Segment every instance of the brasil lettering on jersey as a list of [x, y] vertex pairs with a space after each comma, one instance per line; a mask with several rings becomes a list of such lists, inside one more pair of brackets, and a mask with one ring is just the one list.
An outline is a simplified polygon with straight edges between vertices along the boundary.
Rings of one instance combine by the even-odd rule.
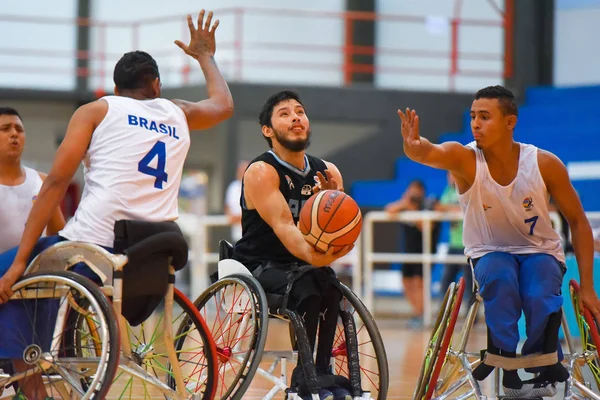
[[134, 126], [138, 126], [142, 128], [164, 134], [179, 140], [176, 131], [176, 127], [162, 123], [158, 124], [154, 121], [150, 120], [146, 118], [133, 115], [129, 114], [128, 117], [128, 121], [129, 125]]

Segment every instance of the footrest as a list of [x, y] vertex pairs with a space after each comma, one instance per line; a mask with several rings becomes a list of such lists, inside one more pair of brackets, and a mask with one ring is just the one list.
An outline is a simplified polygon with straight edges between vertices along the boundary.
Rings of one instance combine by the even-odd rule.
[[538, 353], [525, 356], [519, 356], [515, 358], [504, 357], [486, 352], [482, 362], [490, 366], [513, 370], [515, 369], [528, 368], [533, 368], [552, 365], [556, 364], [558, 361], [558, 356], [557, 352], [545, 354], [540, 354]]

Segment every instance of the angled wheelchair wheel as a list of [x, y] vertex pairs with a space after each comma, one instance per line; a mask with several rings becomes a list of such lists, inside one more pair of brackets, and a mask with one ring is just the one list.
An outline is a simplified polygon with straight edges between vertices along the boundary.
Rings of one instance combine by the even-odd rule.
[[[597, 325], [589, 310], [584, 309], [583, 315], [579, 310], [578, 303], [579, 284], [574, 279], [569, 282], [570, 293], [573, 306], [578, 327], [581, 337], [583, 350], [586, 355], [586, 362], [593, 376], [597, 386], [600, 390], [600, 362], [599, 358], [600, 340], [600, 336]], [[580, 379], [583, 380], [583, 376], [580, 372]]]
[[[175, 353], [178, 358], [186, 394], [199, 394], [201, 399], [206, 400], [213, 399], [216, 388], [217, 360], [216, 349], [208, 328], [195, 307], [185, 295], [175, 288], [174, 290], [172, 316], [168, 326], [172, 329]], [[152, 315], [140, 325], [135, 327], [127, 326], [128, 339], [130, 343], [133, 362], [142, 368], [149, 375], [173, 390], [177, 390], [176, 380], [165, 343], [165, 304], [163, 300]], [[118, 372], [109, 393], [109, 397], [121, 399], [143, 398], [162, 398], [161, 392], [153, 385], [144, 380], [122, 371]], [[81, 328], [77, 331], [84, 332], [89, 330], [88, 320], [80, 320]], [[86, 330], [83, 325], [88, 325]], [[79, 338], [77, 343], [82, 343]]]
[[[348, 311], [353, 318], [356, 328], [361, 387], [364, 391], [368, 391], [373, 399], [382, 400], [386, 399], [389, 385], [389, 374], [387, 356], [382, 338], [374, 319], [362, 302], [349, 288], [341, 283], [342, 297], [340, 311]], [[347, 346], [347, 340], [343, 323], [340, 317], [337, 325], [332, 352], [332, 362], [334, 374], [350, 378], [349, 358]]]
[[458, 285], [452, 283], [446, 293], [438, 314], [426, 351], [420, 374], [415, 391], [413, 396], [413, 400], [430, 400], [436, 387], [439, 376], [446, 359], [447, 352], [453, 335], [454, 329], [459, 313], [465, 287], [464, 278], [460, 278]]
[[268, 311], [265, 293], [259, 283], [253, 277], [235, 274], [220, 279], [208, 288], [194, 303], [207, 324], [216, 346], [218, 362], [218, 373], [215, 399], [242, 399], [254, 376], [261, 360], [267, 336]]
[[[14, 294], [9, 302], [12, 311], [20, 313], [17, 321], [11, 321], [12, 338], [9, 339], [14, 347], [24, 347], [21, 363], [27, 366], [27, 372], [18, 372], [14, 368], [8, 373], [0, 373], [0, 387], [13, 386], [17, 391], [20, 379], [30, 377], [32, 372], [41, 376], [25, 383], [27, 385], [44, 385], [48, 396], [56, 398], [105, 399], [119, 363], [120, 346], [117, 320], [110, 302], [95, 284], [86, 278], [73, 272], [62, 271], [51, 273], [36, 273], [24, 277], [13, 286]], [[94, 331], [87, 335], [77, 332], [77, 327], [73, 325], [77, 320], [93, 321]], [[78, 335], [81, 339], [85, 335], [85, 351], [79, 351], [73, 347], [73, 338]], [[72, 319], [71, 315], [80, 315]]]

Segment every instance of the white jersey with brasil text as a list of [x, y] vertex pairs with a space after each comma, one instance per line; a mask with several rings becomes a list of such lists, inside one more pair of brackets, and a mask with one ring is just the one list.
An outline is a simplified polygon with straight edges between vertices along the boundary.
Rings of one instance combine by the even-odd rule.
[[101, 98], [108, 103], [108, 111], [104, 119], [94, 131], [84, 162], [84, 188], [81, 201], [75, 214], [60, 234], [70, 240], [88, 242], [108, 247], [113, 247], [115, 221], [122, 219], [144, 220], [157, 222], [175, 220], [178, 216], [178, 196], [183, 166], [190, 144], [189, 130], [185, 114], [172, 102], [164, 99], [140, 100], [118, 96], [108, 96]]
[[476, 176], [471, 188], [458, 197], [464, 214], [463, 240], [465, 247], [465, 255], [472, 258], [477, 258], [491, 252], [499, 251], [515, 254], [544, 253], [552, 255], [562, 262], [565, 261], [560, 235], [553, 229], [548, 209], [549, 195], [538, 166], [538, 149], [534, 146], [520, 143], [520, 151], [518, 171], [514, 180], [508, 186], [501, 186], [491, 176], [483, 152], [472, 142], [468, 146], [474, 149], [476, 156]]

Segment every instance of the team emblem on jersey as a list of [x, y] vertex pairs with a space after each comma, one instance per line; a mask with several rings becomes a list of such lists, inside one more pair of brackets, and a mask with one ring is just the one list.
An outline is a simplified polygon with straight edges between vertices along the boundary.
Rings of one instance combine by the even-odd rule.
[[294, 185], [291, 179], [288, 175], [285, 175], [286, 180], [289, 186], [290, 190], [294, 188]]
[[307, 184], [302, 187], [301, 194], [304, 195], [312, 195], [312, 188], [311, 186]]
[[492, 207], [488, 205], [484, 204], [483, 205], [483, 210], [486, 211], [489, 209], [493, 208]]
[[532, 197], [527, 197], [523, 200], [522, 204], [524, 208], [526, 211], [530, 211], [533, 207], [533, 202]]
[[32, 203], [35, 203], [36, 199], [37, 199], [37, 195], [34, 195], [32, 198]]

